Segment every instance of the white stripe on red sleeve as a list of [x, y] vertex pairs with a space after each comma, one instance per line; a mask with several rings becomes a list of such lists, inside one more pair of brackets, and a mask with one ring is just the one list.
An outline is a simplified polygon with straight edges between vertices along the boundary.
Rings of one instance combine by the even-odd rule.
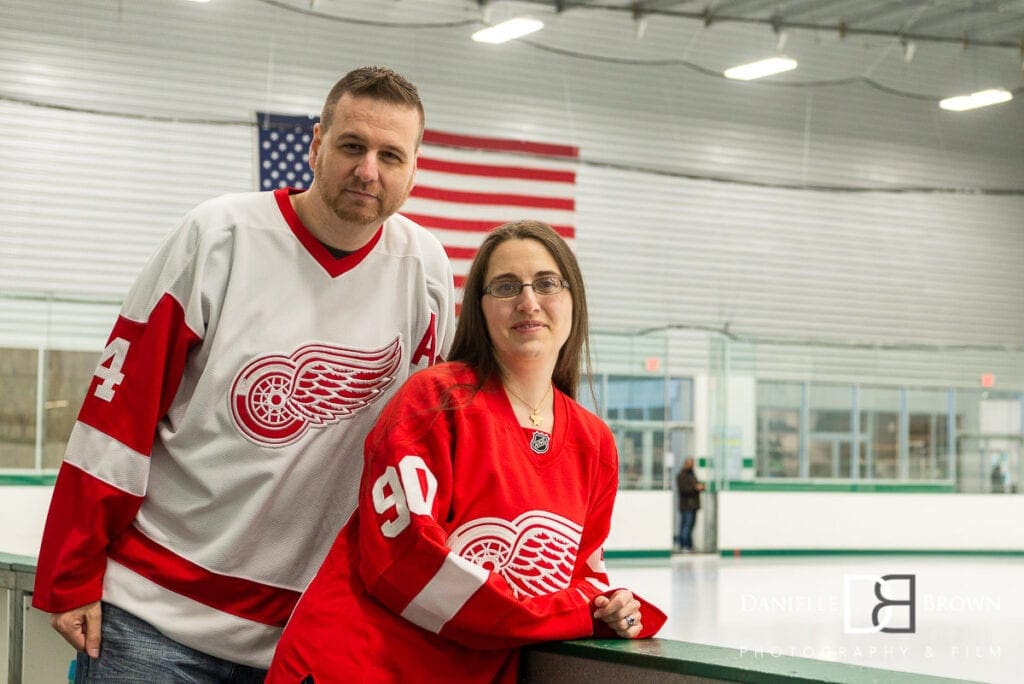
[[439, 633], [444, 626], [465, 604], [469, 599], [489, 578], [489, 571], [453, 553], [448, 553], [444, 562], [435, 575], [412, 600], [400, 616], [433, 633]]

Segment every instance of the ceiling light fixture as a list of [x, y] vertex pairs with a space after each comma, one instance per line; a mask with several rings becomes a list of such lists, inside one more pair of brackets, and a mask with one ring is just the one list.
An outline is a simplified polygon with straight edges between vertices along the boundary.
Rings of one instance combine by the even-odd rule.
[[964, 111], [992, 105], [1007, 102], [1013, 99], [1012, 93], [999, 87], [976, 92], [969, 95], [957, 96], [943, 99], [939, 103], [940, 108], [951, 111]]
[[648, 22], [647, 17], [641, 16], [634, 21], [634, 31], [636, 39], [642, 39], [647, 29]]
[[912, 41], [904, 40], [901, 41], [903, 52], [903, 59], [905, 63], [909, 63], [913, 60], [916, 50], [916, 44]]
[[492, 44], [500, 44], [540, 30], [545, 25], [540, 20], [523, 17], [517, 17], [478, 31], [471, 36], [474, 41]]
[[798, 66], [797, 61], [786, 57], [774, 57], [734, 67], [724, 71], [723, 75], [728, 78], [738, 80], [752, 80], [792, 70]]

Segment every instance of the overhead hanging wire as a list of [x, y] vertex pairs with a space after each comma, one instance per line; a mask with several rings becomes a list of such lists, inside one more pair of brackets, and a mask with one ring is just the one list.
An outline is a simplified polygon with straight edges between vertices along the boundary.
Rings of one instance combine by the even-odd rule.
[[261, 3], [287, 11], [317, 18], [349, 24], [387, 28], [416, 29], [429, 29], [452, 28], [480, 25], [480, 19], [474, 18], [433, 22], [397, 22], [363, 19], [327, 13], [310, 9], [301, 8], [279, 0], [257, 0]]
[[[679, 170], [644, 166], [583, 157], [577, 157], [574, 162], [583, 166], [649, 174], [667, 177], [744, 186], [802, 191], [854, 193], [915, 194], [953, 194], [999, 196], [1024, 196], [1024, 188], [949, 187], [927, 186], [852, 186], [770, 182], [687, 172]], [[0, 94], [0, 101], [53, 110], [152, 122], [197, 125], [256, 127], [261, 124], [253, 120], [166, 116], [122, 112], [48, 103]], [[517, 153], [526, 156], [536, 156], [529, 153]]]
[[[630, 14], [635, 21], [652, 16], [662, 16], [700, 21], [707, 27], [714, 24], [737, 23], [762, 25], [771, 27], [776, 33], [783, 28], [819, 31], [836, 31], [843, 37], [855, 35], [896, 38], [915, 41], [960, 44], [966, 43], [971, 46], [1003, 48], [1017, 48], [1020, 43], [1017, 39], [997, 40], [969, 39], [964, 36], [949, 36], [910, 32], [904, 26], [897, 30], [875, 29], [852, 26], [841, 20], [834, 24], [789, 20], [777, 15], [762, 17], [717, 14], [709, 6], [700, 11], [675, 10], [666, 8], [646, 7], [636, 0], [626, 4], [611, 4], [589, 1], [576, 3], [569, 0], [525, 0], [536, 4], [549, 5], [559, 13], [569, 10], [598, 10]], [[316, 10], [314, 1], [309, 9], [297, 6], [284, 0], [258, 0], [263, 4], [294, 13], [342, 23], [392, 28], [422, 29], [449, 28], [484, 24], [479, 18], [471, 18], [432, 22], [405, 22], [372, 20], [334, 14]], [[477, 4], [486, 8], [490, 3], [483, 0], [477, 0]], [[918, 14], [927, 7], [923, 5]]]
[[[896, 38], [902, 38], [923, 42], [962, 44], [966, 38], [962, 36], [945, 36], [933, 34], [910, 32], [902, 28], [898, 30], [875, 29], [852, 26], [841, 20], [835, 23], [797, 21], [774, 15], [761, 17], [718, 14], [708, 7], [700, 11], [673, 10], [665, 8], [634, 6], [635, 3], [627, 6], [588, 1], [569, 3], [567, 9], [599, 10], [628, 13], [634, 16], [664, 16], [701, 21], [707, 28], [713, 24], [732, 23], [753, 24], [771, 27], [776, 32], [783, 27], [787, 28], [817, 31], [836, 31], [843, 37], [855, 35]], [[968, 45], [981, 47], [1016, 48], [1018, 43], [1015, 39], [997, 40], [967, 39]]]
[[104, 116], [110, 116], [127, 119], [165, 123], [191, 124], [252, 127], [253, 122], [234, 119], [218, 119], [199, 117], [180, 117], [176, 116], [143, 114], [122, 112], [44, 102], [0, 94], [0, 101], [10, 102], [35, 107], [53, 110]]
[[601, 335], [622, 336], [643, 336], [676, 330], [706, 332], [720, 335], [734, 341], [776, 346], [841, 348], [880, 351], [927, 351], [950, 352], [970, 351], [1008, 353], [1024, 352], [1024, 345], [1013, 344], [925, 343], [886, 341], [866, 341], [839, 339], [817, 338], [777, 337], [731, 331], [728, 322], [724, 326], [701, 324], [679, 323], [670, 323], [664, 325], [636, 330], [610, 331], [601, 331]]
[[[756, 187], [810, 191], [860, 193], [923, 193], [1024, 196], [1024, 189], [1014, 188], [944, 187], [926, 186], [858, 186], [816, 185], [757, 181], [627, 164], [580, 157], [576, 163], [594, 167], [653, 174], [662, 176]], [[259, 124], [251, 120], [169, 116], [110, 111], [44, 102], [0, 94], [0, 100], [47, 109], [135, 120], [194, 125], [253, 127]], [[258, 0], [263, 4], [282, 10], [340, 23], [399, 29], [446, 29], [486, 25], [480, 18], [430, 22], [390, 22], [335, 15], [312, 9], [297, 7], [282, 0]], [[623, 58], [591, 54], [546, 45], [535, 40], [521, 39], [517, 41], [532, 48], [565, 57], [598, 62], [631, 66], [680, 66], [704, 75], [724, 79], [722, 73], [682, 58], [648, 59]], [[936, 103], [940, 98], [890, 87], [866, 76], [853, 76], [844, 78], [794, 82], [790, 81], [751, 82], [758, 87], [811, 88], [863, 85], [891, 95]], [[715, 21], [747, 19], [713, 16], [702, 13], [647, 9], [640, 14], [634, 11], [634, 19], [653, 14], [699, 19], [707, 26]], [[593, 4], [588, 3], [584, 6], [589, 9], [624, 10], [633, 11], [636, 4], [627, 7]], [[759, 22], [770, 23], [777, 32], [784, 30], [776, 18]], [[787, 23], [785, 27], [820, 29], [822, 27]], [[585, 5], [564, 3], [562, 9], [579, 8]], [[1024, 84], [1010, 91], [1015, 95], [1024, 93]], [[930, 38], [901, 34], [908, 38], [926, 41]], [[1024, 41], [1019, 46], [1024, 57]]]
[[[584, 53], [545, 45], [533, 40], [520, 39], [519, 42], [540, 50], [561, 56], [606, 63], [634, 66], [680, 66], [708, 76], [725, 79], [722, 73], [687, 60], [678, 58], [656, 59], [638, 59], [611, 57]], [[785, 88], [816, 88], [855, 85], [863, 85], [887, 94], [912, 99], [938, 103], [942, 97], [904, 90], [888, 86], [872, 78], [864, 76], [851, 76], [834, 79], [822, 79], [807, 81], [750, 81], [750, 85]], [[1024, 84], [1010, 90], [1015, 95], [1024, 93]]]
[[[969, 40], [962, 36], [956, 38], [898, 31], [889, 31], [853, 28], [842, 22], [834, 26], [806, 22], [784, 21], [777, 17], [761, 18], [718, 15], [704, 11], [700, 12], [649, 8], [642, 8], [636, 2], [624, 6], [588, 2], [582, 3], [562, 2], [560, 12], [571, 9], [600, 10], [630, 13], [635, 22], [656, 15], [702, 21], [706, 27], [716, 23], [744, 23], [770, 26], [782, 39], [786, 29], [825, 30], [838, 31], [841, 36], [864, 35], [887, 37], [903, 41], [934, 42], [961, 44], [967, 47], [977, 46], [1021, 49], [1024, 60], [1024, 42]], [[520, 39], [516, 42], [550, 54], [576, 59], [601, 63], [643, 67], [660, 67], [679, 66], [706, 76], [725, 79], [722, 72], [682, 58], [665, 58], [649, 59], [618, 57], [590, 53], [547, 45], [535, 39]], [[480, 17], [433, 22], [395, 22], [361, 19], [298, 7], [281, 0], [258, 0], [264, 4], [286, 11], [326, 20], [350, 24], [399, 29], [445, 29], [488, 25]], [[943, 97], [892, 87], [866, 75], [807, 81], [763, 81], [750, 84], [768, 88], [817, 88], [859, 85], [868, 87], [885, 94], [910, 99], [938, 103]], [[1024, 93], [1024, 84], [1008, 90], [1015, 96]]]

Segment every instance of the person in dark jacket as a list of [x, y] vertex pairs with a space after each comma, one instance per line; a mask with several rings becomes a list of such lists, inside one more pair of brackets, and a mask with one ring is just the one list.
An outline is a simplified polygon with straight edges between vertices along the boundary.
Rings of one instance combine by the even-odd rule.
[[677, 541], [679, 546], [684, 553], [693, 551], [692, 533], [695, 523], [697, 512], [700, 508], [700, 494], [705, 488], [704, 484], [699, 481], [694, 471], [694, 461], [693, 457], [687, 457], [676, 479], [680, 517], [679, 535]]

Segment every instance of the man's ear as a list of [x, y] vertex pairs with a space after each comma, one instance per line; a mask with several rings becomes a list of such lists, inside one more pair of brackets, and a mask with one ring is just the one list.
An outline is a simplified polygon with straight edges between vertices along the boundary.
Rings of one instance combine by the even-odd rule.
[[314, 124], [313, 131], [313, 137], [310, 143], [310, 147], [308, 153], [308, 164], [310, 168], [315, 170], [316, 162], [319, 152], [320, 147], [323, 141], [322, 136], [322, 124], [318, 122]]

